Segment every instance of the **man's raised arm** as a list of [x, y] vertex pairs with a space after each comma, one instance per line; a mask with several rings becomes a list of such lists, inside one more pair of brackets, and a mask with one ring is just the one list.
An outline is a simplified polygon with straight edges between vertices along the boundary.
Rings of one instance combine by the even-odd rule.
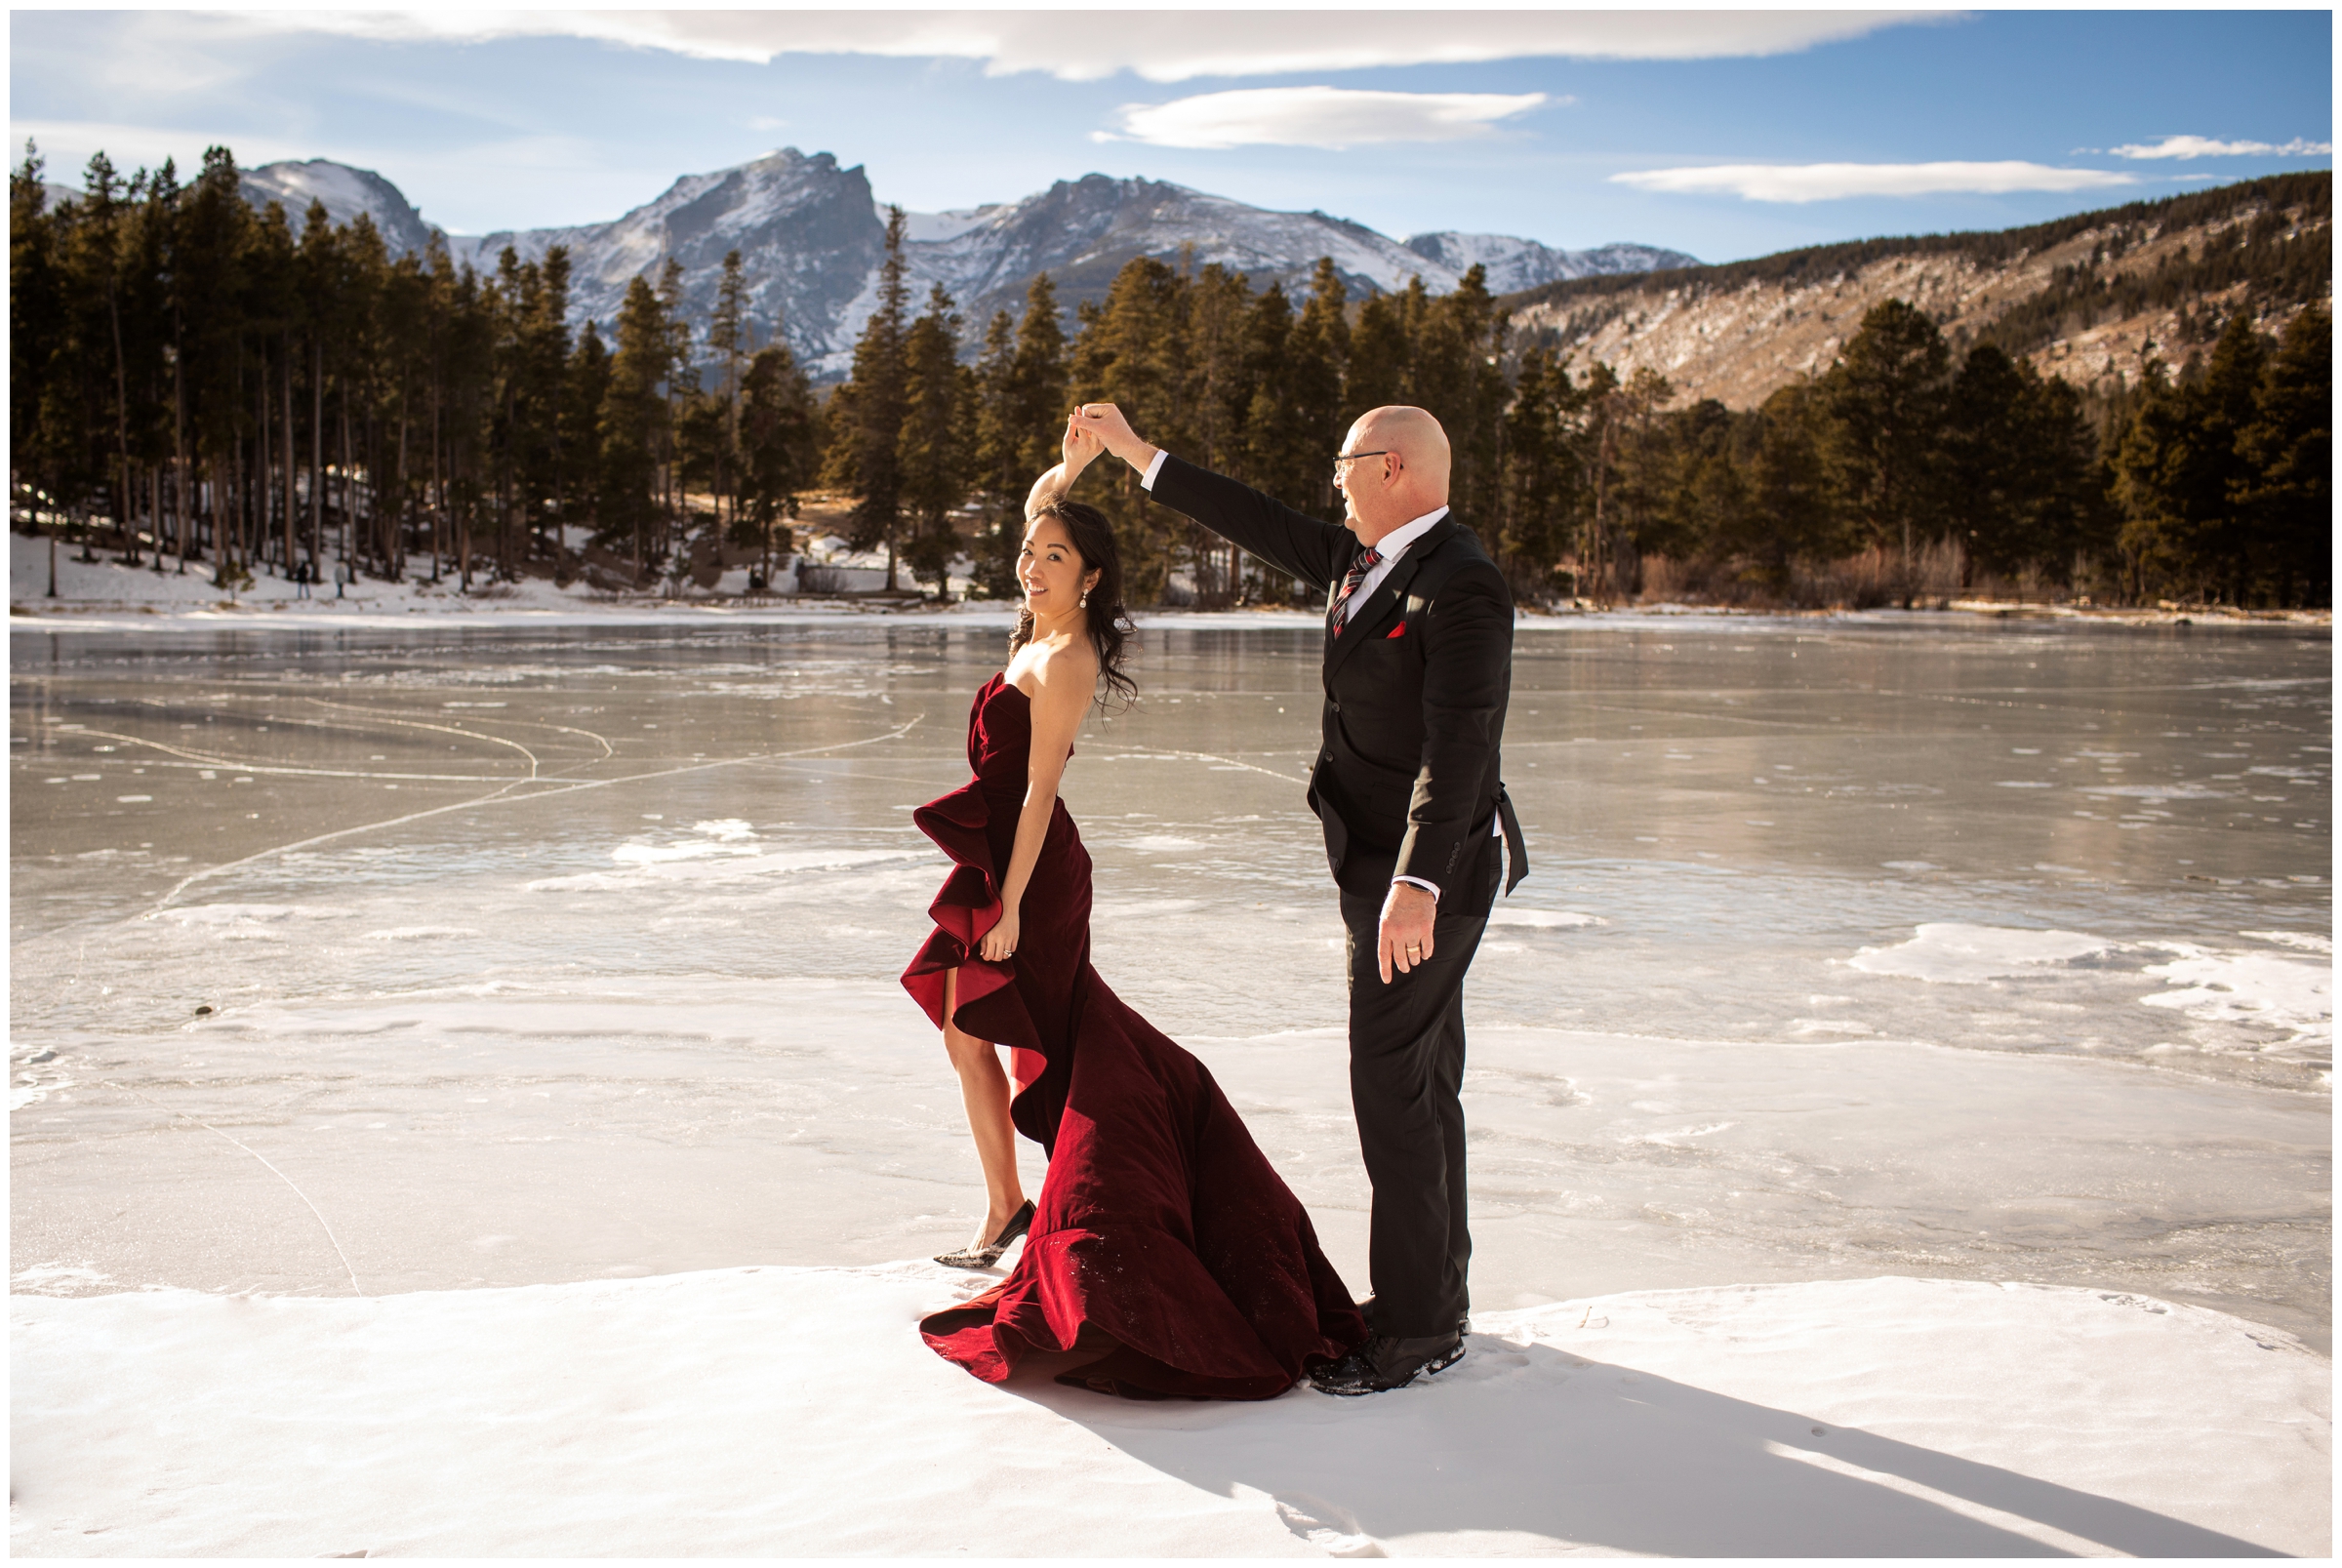
[[1327, 589], [1346, 565], [1349, 553], [1343, 545], [1353, 537], [1344, 528], [1297, 510], [1239, 482], [1188, 463], [1137, 436], [1114, 404], [1083, 404], [1074, 414], [1077, 425], [1095, 434], [1108, 450], [1139, 471], [1144, 485], [1157, 502], [1191, 517], [1271, 565], [1308, 583], [1320, 591]]

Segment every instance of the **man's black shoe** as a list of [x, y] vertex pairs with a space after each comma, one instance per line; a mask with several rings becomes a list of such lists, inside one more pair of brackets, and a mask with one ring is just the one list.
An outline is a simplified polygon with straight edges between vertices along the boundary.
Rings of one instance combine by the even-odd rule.
[[1319, 1392], [1352, 1397], [1404, 1387], [1418, 1376], [1434, 1374], [1462, 1357], [1464, 1350], [1461, 1335], [1399, 1339], [1375, 1334], [1358, 1348], [1340, 1360], [1312, 1371], [1311, 1380]]

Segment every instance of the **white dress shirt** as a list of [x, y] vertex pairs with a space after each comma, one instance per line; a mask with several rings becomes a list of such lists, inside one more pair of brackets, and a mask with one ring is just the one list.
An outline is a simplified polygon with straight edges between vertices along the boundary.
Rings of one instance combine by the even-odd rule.
[[[1393, 530], [1372, 547], [1381, 557], [1344, 606], [1345, 625], [1388, 577], [1400, 557], [1450, 510], [1444, 504]], [[1167, 453], [1159, 448], [1141, 475], [1142, 486], [1151, 493]], [[1431, 892], [1436, 902], [1442, 893], [1438, 884], [1413, 874], [1395, 874], [1393, 882], [1404, 882]], [[1332, 590], [1338, 591], [1338, 580]]]
[[1444, 504], [1393, 530], [1372, 547], [1382, 558], [1366, 575], [1355, 591], [1344, 606], [1345, 625], [1389, 576], [1404, 552], [1450, 510]]

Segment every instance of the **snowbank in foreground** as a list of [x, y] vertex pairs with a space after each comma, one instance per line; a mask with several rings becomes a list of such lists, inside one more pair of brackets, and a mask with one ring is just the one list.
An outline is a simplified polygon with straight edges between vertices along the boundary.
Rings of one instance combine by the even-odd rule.
[[917, 1316], [986, 1280], [909, 1264], [867, 1269], [749, 1268], [631, 1280], [352, 1300], [226, 1298], [171, 1290], [73, 1300], [13, 1299], [14, 1553], [21, 1555], [622, 1554], [1337, 1555], [1609, 1552], [1703, 1555], [2324, 1554], [2330, 1549], [2330, 1365], [2283, 1336], [2205, 1309], [2095, 1291], [1901, 1278], [1619, 1295], [1479, 1317], [1465, 1362], [1415, 1388], [1353, 1402], [1299, 1389], [1266, 1405], [1131, 1404], [1028, 1377], [991, 1388], [929, 1354], [912, 1331]]

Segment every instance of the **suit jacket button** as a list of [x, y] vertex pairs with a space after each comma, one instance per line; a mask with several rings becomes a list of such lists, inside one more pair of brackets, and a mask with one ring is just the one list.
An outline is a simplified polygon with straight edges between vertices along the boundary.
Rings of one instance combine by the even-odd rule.
[[1329, 706], [1332, 711], [1338, 713], [1341, 711], [1341, 704], [1337, 701], [1329, 700]]

